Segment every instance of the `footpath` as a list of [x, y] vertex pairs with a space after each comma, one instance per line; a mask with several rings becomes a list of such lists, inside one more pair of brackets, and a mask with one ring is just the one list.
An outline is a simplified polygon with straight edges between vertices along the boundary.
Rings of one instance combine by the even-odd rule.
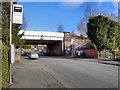
[[112, 58], [81, 58], [77, 57], [77, 58], [73, 56], [62, 56], [62, 58], [70, 59], [74, 60], [83, 61], [94, 62], [104, 64], [113, 65], [120, 66], [120, 60], [117, 60], [117, 61]]
[[9, 87], [10, 89], [13, 88], [20, 88], [18, 89], [27, 88], [64, 88], [64, 86], [59, 82], [50, 74], [44, 70], [38, 65], [37, 64], [37, 60], [33, 60], [25, 59], [23, 58], [19, 63], [13, 66], [12, 71], [12, 80], [13, 84]]
[[86, 61], [99, 63], [104, 64], [113, 65], [120, 66], [120, 61], [116, 61], [112, 59], [108, 58], [100, 58], [96, 59], [83, 59], [83, 61]]

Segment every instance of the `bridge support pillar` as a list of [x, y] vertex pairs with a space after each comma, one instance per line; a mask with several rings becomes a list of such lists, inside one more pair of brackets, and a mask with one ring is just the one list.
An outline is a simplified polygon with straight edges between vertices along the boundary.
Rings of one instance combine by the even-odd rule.
[[59, 42], [58, 42], [50, 44], [49, 44], [48, 48], [49, 46], [49, 55], [62, 55], [62, 41], [61, 41]]

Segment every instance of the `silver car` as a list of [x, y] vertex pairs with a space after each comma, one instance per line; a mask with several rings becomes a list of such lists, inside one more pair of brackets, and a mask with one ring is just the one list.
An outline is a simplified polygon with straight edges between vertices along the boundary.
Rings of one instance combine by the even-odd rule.
[[33, 59], [38, 59], [39, 57], [40, 56], [36, 53], [30, 53], [28, 56], [28, 58]]

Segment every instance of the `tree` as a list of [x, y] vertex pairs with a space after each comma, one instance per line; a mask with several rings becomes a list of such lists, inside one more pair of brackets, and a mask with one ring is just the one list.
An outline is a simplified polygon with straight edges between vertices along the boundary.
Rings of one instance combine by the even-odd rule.
[[71, 34], [74, 36], [75, 34], [75, 29], [74, 31], [73, 29]]
[[91, 8], [88, 4], [85, 9], [85, 14], [84, 15], [85, 17], [83, 19], [84, 23], [86, 23], [87, 25], [89, 18], [89, 17], [93, 16], [93, 13]]
[[[85, 12], [84, 17], [81, 21], [80, 19], [80, 23], [77, 25], [79, 33], [81, 34], [79, 35], [83, 34], [86, 35], [87, 33], [87, 24], [90, 17], [94, 17], [100, 15], [107, 17], [112, 20], [116, 21], [117, 22], [118, 21], [118, 17], [115, 16], [115, 14], [109, 14], [108, 12], [99, 10], [97, 9], [93, 9], [93, 11], [89, 5], [87, 5], [86, 9], [85, 7]], [[120, 12], [120, 7], [119, 9], [119, 14]], [[119, 18], [120, 18], [120, 17], [119, 16]], [[119, 21], [120, 21], [120, 20], [119, 19]]]
[[0, 25], [2, 22], [2, 14], [1, 16], [2, 11], [1, 2], [0, 5]]
[[[118, 14], [119, 16], [120, 14], [120, 2], [118, 4]], [[119, 25], [120, 23], [120, 16], [118, 17]]]
[[92, 42], [93, 43], [96, 45], [97, 45], [98, 50], [101, 50], [105, 48], [107, 46], [105, 46], [107, 39], [107, 32], [108, 22], [107, 24], [108, 18], [101, 16], [94, 16], [96, 17], [92, 17], [89, 19], [89, 23], [87, 24], [88, 28], [88, 36]]
[[58, 32], [64, 32], [63, 24], [62, 26], [61, 23], [58, 27]]
[[90, 18], [89, 21], [88, 25], [87, 23], [88, 31], [88, 36], [92, 42], [93, 43], [97, 46], [98, 50], [100, 51], [104, 49], [108, 49], [111, 50], [115, 49], [117, 45], [116, 46], [117, 40], [116, 40], [118, 37], [118, 32], [117, 34], [118, 30], [118, 22], [116, 22], [113, 20], [111, 20], [107, 17], [100, 15], [99, 16], [95, 16]]
[[[8, 47], [9, 45], [9, 30], [10, 26], [9, 28], [10, 24], [10, 2], [1, 2], [2, 8], [2, 42], [4, 42]], [[20, 44], [21, 46], [24, 42], [24, 41], [20, 39], [23, 35], [24, 34], [19, 34], [18, 36], [18, 32], [25, 27], [25, 24], [22, 25], [18, 24], [13, 24], [12, 27], [12, 42], [15, 46], [20, 47]], [[15, 4], [17, 4], [17, 2], [12, 3]]]
[[77, 27], [78, 27], [78, 28], [80, 35], [86, 33], [87, 31], [87, 27], [84, 21], [82, 20], [81, 20]]
[[23, 45], [23, 48], [26, 49], [31, 49], [31, 45]]
[[85, 9], [86, 13], [85, 11], [84, 18], [81, 20], [80, 21], [77, 26], [78, 30], [80, 34], [81, 35], [85, 35], [86, 37], [87, 31], [87, 24], [90, 16], [93, 16], [93, 14], [90, 6], [88, 4], [87, 7]]
[[84, 39], [84, 37], [81, 33], [80, 38], [80, 39]]
[[112, 50], [118, 47], [118, 44], [119, 40], [118, 42], [119, 37], [117, 36], [119, 36], [118, 29], [119, 23], [113, 20], [109, 20], [109, 25], [107, 33], [107, 48], [110, 50]]
[[[117, 42], [117, 46], [120, 50], [120, 23], [118, 27], [118, 32], [116, 42]], [[116, 31], [116, 33], [117, 33], [117, 32]]]

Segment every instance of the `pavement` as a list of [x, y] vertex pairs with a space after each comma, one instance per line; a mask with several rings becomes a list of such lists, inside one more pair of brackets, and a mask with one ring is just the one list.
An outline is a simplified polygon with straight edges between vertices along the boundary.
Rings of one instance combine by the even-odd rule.
[[120, 66], [120, 60], [117, 60], [117, 61], [112, 58], [77, 58], [73, 56], [62, 56], [63, 58], [75, 60], [83, 61], [94, 62], [103, 64], [112, 65]]
[[8, 88], [64, 88], [64, 86], [59, 82], [50, 74], [42, 68], [41, 67], [39, 64], [38, 66], [36, 60], [32, 61], [28, 59], [23, 59], [24, 58], [26, 57], [23, 57], [22, 60], [17, 64], [12, 67], [12, 80], [13, 84]]
[[13, 85], [10, 86], [10, 88], [117, 88], [118, 86], [118, 67], [117, 65], [113, 65], [98, 63], [98, 62], [96, 63], [97, 60], [91, 59], [73, 58], [69, 57], [47, 56], [42, 56], [37, 60], [31, 60], [24, 57], [23, 58], [20, 62], [20, 63], [14, 66], [12, 70], [13, 76]]
[[[99, 59], [83, 59], [85, 61], [94, 62], [103, 64], [112, 65], [120, 66], [120, 61], [116, 61], [112, 59], [106, 58], [101, 58]], [[80, 60], [81, 60], [81, 59], [77, 59]]]

